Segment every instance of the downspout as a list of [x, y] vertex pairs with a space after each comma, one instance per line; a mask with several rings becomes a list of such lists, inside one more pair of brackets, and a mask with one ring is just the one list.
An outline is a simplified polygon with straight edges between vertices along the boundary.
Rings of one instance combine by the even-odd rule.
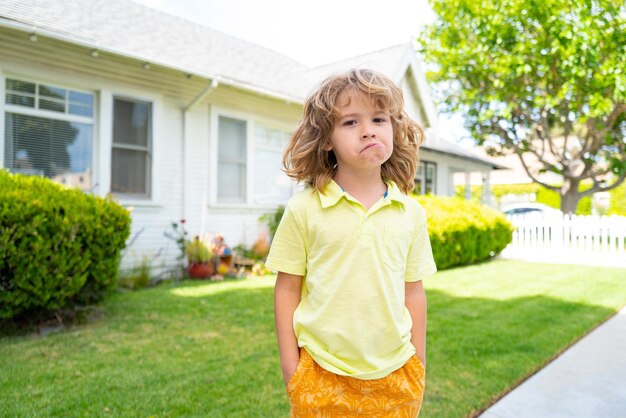
[[204, 99], [214, 90], [218, 87], [219, 83], [218, 78], [213, 78], [208, 86], [206, 86], [204, 90], [197, 95], [187, 106], [183, 107], [182, 112], [183, 119], [182, 128], [182, 204], [182, 214], [181, 219], [187, 219], [186, 200], [187, 176], [187, 169], [186, 165], [187, 157], [186, 152], [187, 154], [188, 130], [188, 112], [200, 102]]

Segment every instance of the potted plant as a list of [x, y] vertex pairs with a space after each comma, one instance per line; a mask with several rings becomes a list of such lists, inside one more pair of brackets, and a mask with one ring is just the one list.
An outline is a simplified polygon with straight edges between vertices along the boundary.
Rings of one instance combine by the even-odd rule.
[[187, 270], [190, 278], [207, 278], [213, 275], [215, 271], [214, 260], [214, 254], [211, 248], [210, 248], [201, 240], [196, 236], [193, 240], [187, 243], [185, 251], [187, 257], [188, 265]]

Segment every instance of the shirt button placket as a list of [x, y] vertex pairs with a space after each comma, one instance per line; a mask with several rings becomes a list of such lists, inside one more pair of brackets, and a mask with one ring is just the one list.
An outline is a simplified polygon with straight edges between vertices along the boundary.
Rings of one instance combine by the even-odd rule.
[[373, 236], [373, 232], [372, 223], [370, 217], [371, 216], [365, 215], [362, 219], [362, 224], [361, 228], [362, 230], [361, 235], [365, 237], [369, 237]]

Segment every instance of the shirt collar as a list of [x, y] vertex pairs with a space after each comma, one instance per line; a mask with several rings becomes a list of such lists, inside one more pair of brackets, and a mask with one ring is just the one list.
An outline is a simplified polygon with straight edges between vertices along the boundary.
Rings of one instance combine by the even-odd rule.
[[406, 195], [403, 194], [395, 182], [394, 182], [390, 180], [386, 182], [388, 186], [388, 193], [387, 198], [391, 200], [391, 201], [395, 201], [403, 205], [404, 207], [405, 203]]
[[[319, 193], [319, 196], [322, 208], [327, 208], [336, 205], [343, 197], [348, 198], [348, 195], [332, 178], [326, 186], [323, 193]], [[405, 197], [394, 181], [388, 180], [386, 183], [388, 187], [386, 200], [398, 202], [404, 206], [405, 202], [404, 199]]]

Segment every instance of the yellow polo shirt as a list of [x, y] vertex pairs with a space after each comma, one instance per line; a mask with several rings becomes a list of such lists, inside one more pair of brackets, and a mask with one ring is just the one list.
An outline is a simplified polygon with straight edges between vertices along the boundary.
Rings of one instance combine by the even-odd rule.
[[320, 366], [333, 373], [366, 380], [382, 378], [404, 365], [416, 351], [410, 341], [412, 323], [410, 315], [404, 304], [405, 282], [421, 280], [437, 272], [427, 231], [425, 212], [418, 202], [402, 193], [394, 182], [388, 182], [388, 192], [368, 210], [331, 180], [323, 194], [308, 188], [290, 199], [274, 238], [266, 264], [272, 270], [303, 276], [302, 299], [294, 314], [293, 324], [299, 347], [304, 347]]

